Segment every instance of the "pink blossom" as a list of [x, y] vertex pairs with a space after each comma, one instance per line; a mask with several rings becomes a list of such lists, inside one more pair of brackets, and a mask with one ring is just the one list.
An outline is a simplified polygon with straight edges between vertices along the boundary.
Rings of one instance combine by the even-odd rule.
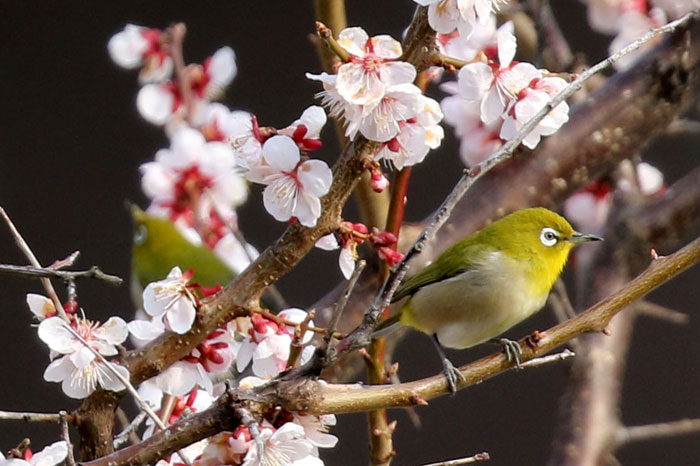
[[287, 221], [294, 217], [303, 225], [309, 227], [315, 226], [317, 220], [321, 213], [321, 205], [320, 198], [328, 192], [332, 181], [332, 173], [325, 162], [318, 160], [301, 160], [299, 148], [291, 137], [280, 135], [276, 135], [267, 140], [263, 146], [264, 161], [262, 165], [253, 168], [247, 173], [248, 180], [266, 185], [263, 195], [264, 204], [267, 211], [278, 221]]

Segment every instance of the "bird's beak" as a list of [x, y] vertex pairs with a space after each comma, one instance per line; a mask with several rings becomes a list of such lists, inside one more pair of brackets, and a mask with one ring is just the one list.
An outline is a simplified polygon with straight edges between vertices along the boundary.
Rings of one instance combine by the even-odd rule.
[[567, 240], [572, 243], [576, 244], [589, 241], [603, 241], [603, 238], [592, 234], [587, 234], [576, 232], [574, 232]]

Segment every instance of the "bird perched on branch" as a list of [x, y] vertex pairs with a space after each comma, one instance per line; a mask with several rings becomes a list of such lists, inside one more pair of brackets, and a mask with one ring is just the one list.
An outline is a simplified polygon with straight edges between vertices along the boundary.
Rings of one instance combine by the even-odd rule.
[[433, 336], [443, 362], [443, 368], [452, 392], [456, 391], [457, 380], [464, 377], [445, 356], [442, 346], [459, 349], [468, 348], [491, 340], [502, 345], [508, 358], [519, 364], [520, 345], [514, 341], [496, 337], [542, 308], [554, 283], [562, 271], [572, 247], [583, 242], [601, 240], [598, 236], [576, 232], [565, 218], [545, 208], [530, 208], [515, 212], [466, 237], [445, 251], [432, 263], [402, 283], [393, 297], [392, 302], [402, 302], [399, 311], [380, 323], [375, 332], [375, 336], [382, 336], [399, 324], [409, 326]]

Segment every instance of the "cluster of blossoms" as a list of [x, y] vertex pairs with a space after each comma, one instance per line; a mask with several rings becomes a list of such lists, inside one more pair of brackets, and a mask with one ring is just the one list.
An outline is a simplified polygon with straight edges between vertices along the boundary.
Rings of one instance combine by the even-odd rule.
[[[207, 408], [226, 389], [222, 380], [229, 379], [234, 369], [241, 375], [249, 371], [254, 375], [241, 380], [240, 388], [251, 388], [276, 376], [294, 362], [305, 363], [313, 354], [314, 348], [310, 343], [313, 334], [307, 330], [314, 323], [302, 309], [291, 308], [266, 317], [258, 314], [235, 319], [213, 332], [188, 355], [139, 387], [139, 394], [156, 409], [160, 409], [164, 394], [176, 397], [175, 405], [168, 418], [168, 423], [176, 422], [181, 416]], [[326, 433], [327, 427], [335, 423], [334, 417], [277, 413], [274, 419], [264, 420], [259, 427], [261, 438], [266, 446], [262, 456], [258, 454], [256, 444], [247, 427], [241, 426], [233, 432], [225, 432], [187, 447], [159, 465], [183, 463], [183, 455], [189, 463], [201, 464], [261, 465], [272, 459], [285, 460], [280, 464], [290, 464], [297, 459], [309, 462], [300, 464], [323, 464], [318, 457], [318, 447], [333, 447], [338, 439]], [[192, 272], [184, 273], [175, 267], [165, 279], [148, 285], [143, 294], [144, 310], [150, 316], [150, 320], [136, 320], [129, 323], [128, 328], [139, 342], [146, 343], [167, 330], [182, 334], [190, 330], [195, 318], [198, 302], [197, 287], [189, 282]], [[153, 427], [150, 421], [144, 437], [152, 435]], [[295, 358], [292, 347], [298, 347]]]
[[[700, 8], [700, 0], [654, 0], [650, 2], [646, 0], [584, 0], [588, 7], [587, 11], [589, 23], [593, 29], [599, 32], [615, 36], [609, 47], [609, 52], [613, 54], [638, 39], [650, 30], [664, 25], [670, 20], [677, 19], [687, 13]], [[626, 69], [646, 50], [653, 45], [654, 41], [650, 41], [635, 51], [625, 56], [613, 65], [618, 69]]]
[[[459, 72], [457, 86], [459, 94], [469, 103], [478, 105], [481, 123], [492, 132], [498, 128], [498, 135], [501, 140], [507, 140], [513, 138], [527, 122], [568, 84], [563, 78], [554, 76], [545, 70], [538, 69], [530, 63], [513, 61], [516, 50], [516, 40], [511, 23], [505, 23], [496, 32], [496, 47], [491, 56], [486, 56], [486, 61], [475, 61], [463, 66]], [[523, 140], [524, 145], [532, 149], [539, 143], [541, 136], [554, 134], [568, 119], [569, 106], [564, 102], [555, 107]], [[494, 138], [485, 138], [486, 142]]]
[[126, 368], [114, 362], [104, 362], [97, 356], [110, 357], [118, 354], [117, 346], [124, 342], [128, 336], [127, 323], [119, 317], [112, 317], [102, 324], [88, 320], [77, 312], [77, 302], [65, 306], [67, 321], [57, 315], [56, 309], [52, 301], [43, 296], [35, 294], [27, 294], [27, 303], [35, 318], [40, 321], [38, 331], [39, 338], [50, 348], [51, 361], [44, 373], [44, 380], [61, 383], [63, 392], [71, 398], [82, 399], [99, 387], [107, 390], [118, 391], [125, 389], [115, 372], [128, 380], [129, 374]]
[[358, 133], [369, 140], [381, 143], [381, 148], [375, 158], [379, 160], [389, 160], [397, 169], [421, 163], [430, 149], [438, 148], [445, 133], [439, 123], [443, 116], [437, 102], [423, 95], [420, 89], [412, 83], [416, 77], [416, 71], [412, 64], [398, 60], [402, 53], [401, 43], [386, 35], [371, 37], [360, 27], [346, 28], [339, 33], [337, 43], [347, 55], [346, 61], [338, 66], [336, 74], [306, 75], [309, 79], [321, 81], [325, 89], [320, 94], [323, 102], [330, 110], [331, 116], [342, 118], [346, 125], [346, 134], [352, 141]]

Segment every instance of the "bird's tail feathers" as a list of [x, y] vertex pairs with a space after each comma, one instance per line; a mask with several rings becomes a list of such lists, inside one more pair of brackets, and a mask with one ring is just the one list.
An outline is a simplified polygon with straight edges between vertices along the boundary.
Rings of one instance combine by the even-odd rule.
[[380, 322], [375, 329], [372, 335], [373, 338], [383, 338], [387, 336], [392, 333], [399, 328], [402, 312], [400, 311], [387, 318]]

